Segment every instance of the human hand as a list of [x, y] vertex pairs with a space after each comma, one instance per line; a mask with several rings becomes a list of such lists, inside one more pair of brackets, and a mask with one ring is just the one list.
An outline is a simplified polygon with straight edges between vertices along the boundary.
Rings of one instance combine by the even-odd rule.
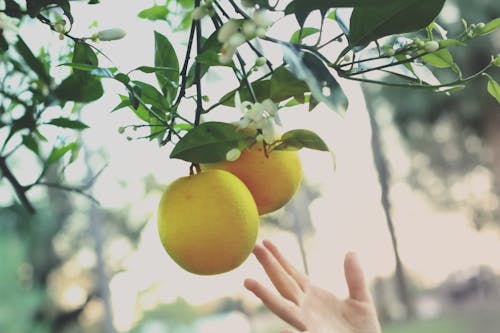
[[[244, 286], [262, 300], [265, 306], [278, 316], [301, 332], [316, 333], [380, 333], [381, 331], [373, 301], [366, 285], [362, 269], [354, 252], [346, 254], [344, 264], [345, 276], [350, 296], [344, 300], [338, 299], [334, 294], [311, 283], [308, 277], [293, 266], [285, 259], [274, 244], [266, 240], [262, 245], [256, 245], [253, 253], [263, 267], [266, 273], [281, 296], [277, 295], [265, 287], [258, 281], [251, 279], [244, 280]], [[286, 330], [281, 333], [291, 333], [292, 331]]]

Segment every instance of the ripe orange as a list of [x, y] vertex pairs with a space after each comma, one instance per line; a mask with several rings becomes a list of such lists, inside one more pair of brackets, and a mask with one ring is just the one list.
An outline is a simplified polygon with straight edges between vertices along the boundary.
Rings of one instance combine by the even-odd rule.
[[259, 218], [255, 201], [246, 186], [236, 177], [230, 173], [222, 170], [207, 170], [191, 176], [179, 178], [167, 187], [160, 201], [158, 211], [158, 229], [161, 241], [166, 251], [176, 263], [186, 270], [195, 274], [206, 275], [217, 274], [229, 271], [237, 267], [249, 256], [256, 242], [259, 224]]
[[300, 184], [302, 177], [302, 170], [300, 158], [296, 151], [289, 151], [275, 150], [270, 152], [268, 158], [264, 153], [263, 147], [257, 143], [252, 146], [242, 151], [240, 157], [235, 161], [226, 161], [215, 163], [202, 165], [202, 169], [219, 169], [231, 172], [243, 181], [253, 195], [260, 215], [272, 212], [284, 206], [293, 196], [296, 192]]

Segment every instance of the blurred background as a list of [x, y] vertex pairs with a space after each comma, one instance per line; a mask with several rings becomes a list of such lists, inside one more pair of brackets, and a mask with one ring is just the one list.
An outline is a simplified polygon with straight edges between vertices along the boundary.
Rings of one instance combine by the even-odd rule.
[[[452, 95], [341, 82], [351, 104], [344, 118], [321, 106], [312, 113], [299, 106], [280, 111], [284, 129], [308, 128], [319, 134], [336, 153], [336, 169], [329, 153], [301, 151], [305, 180], [293, 201], [281, 210], [262, 218], [259, 239], [271, 238], [294, 264], [309, 272], [312, 280], [342, 297], [347, 296], [342, 269], [345, 252], [353, 250], [359, 254], [376, 301], [384, 333], [438, 332], [443, 333], [498, 333], [500, 322], [500, 107], [486, 92], [486, 80], [479, 79]], [[168, 159], [170, 149], [145, 140], [126, 140], [133, 132], [119, 133], [119, 127], [138, 122], [129, 110], [110, 112], [120, 101], [121, 86], [105, 81], [105, 97], [85, 107], [80, 116], [91, 127], [80, 134], [84, 145], [78, 160], [64, 170], [67, 182], [84, 184], [94, 181], [87, 192], [100, 202], [99, 206], [84, 196], [40, 187], [30, 193], [38, 212], [32, 215], [17, 203], [8, 183], [0, 182], [0, 332], [11, 333], [80, 332], [195, 333], [218, 332], [265, 333], [276, 332], [288, 326], [266, 310], [242, 285], [245, 277], [257, 278], [271, 286], [252, 255], [238, 270], [205, 278], [182, 271], [164, 252], [156, 232], [156, 206], [167, 183], [189, 173], [187, 163]], [[165, 33], [183, 49], [186, 33], [175, 32], [164, 22], [141, 20], [136, 14], [153, 4], [146, 1], [123, 2], [109, 0], [96, 7], [73, 4], [76, 25], [73, 34], [87, 34], [90, 27], [127, 29], [127, 37], [120, 41], [98, 45], [123, 72], [153, 62], [153, 29]], [[448, 1], [438, 20], [452, 35], [461, 29], [461, 16], [472, 22], [485, 22], [500, 16], [500, 8], [495, 1]], [[454, 52], [465, 73], [473, 73], [490, 61], [489, 55], [500, 52], [500, 35], [495, 33], [475, 42], [473, 53]], [[28, 25], [22, 32], [31, 45], [61, 47], [56, 35]], [[37, 168], [37, 161], [28, 154], [19, 154], [11, 164], [17, 175], [29, 178]], [[208, 96], [220, 96], [222, 86], [227, 92], [229, 72], [222, 71], [206, 76]], [[233, 110], [222, 110], [213, 116], [227, 121], [240, 117]]]

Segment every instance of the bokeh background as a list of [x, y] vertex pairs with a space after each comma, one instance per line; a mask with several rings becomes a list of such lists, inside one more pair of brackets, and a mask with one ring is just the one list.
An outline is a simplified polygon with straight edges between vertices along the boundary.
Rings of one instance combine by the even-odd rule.
[[[462, 91], [448, 95], [341, 82], [351, 104], [344, 118], [321, 106], [310, 114], [305, 108], [295, 107], [280, 111], [284, 129], [308, 128], [319, 134], [336, 154], [336, 167], [329, 153], [302, 151], [304, 180], [298, 194], [285, 208], [262, 218], [259, 239], [272, 239], [293, 263], [309, 272], [312, 280], [342, 297], [347, 296], [342, 268], [344, 253], [353, 250], [359, 254], [375, 298], [385, 333], [437, 332], [442, 333], [498, 333], [500, 306], [500, 106], [485, 92], [486, 80], [479, 79]], [[0, 332], [73, 332], [197, 333], [216, 332], [274, 333], [288, 326], [265, 309], [242, 285], [244, 278], [253, 277], [271, 285], [252, 256], [238, 269], [218, 276], [200, 277], [181, 270], [163, 251], [156, 232], [156, 205], [166, 184], [188, 173], [187, 163], [168, 159], [170, 149], [145, 140], [126, 140], [140, 136], [131, 129], [119, 134], [118, 128], [138, 122], [128, 110], [110, 112], [119, 101], [120, 86], [105, 81], [106, 96], [82, 109], [82, 120], [91, 126], [80, 135], [84, 146], [79, 159], [65, 170], [66, 181], [82, 185], [94, 179], [88, 191], [100, 204], [78, 194], [43, 187], [30, 194], [38, 209], [32, 216], [16, 202], [9, 184], [0, 181]], [[176, 32], [166, 22], [151, 22], [137, 18], [137, 13], [153, 4], [146, 1], [108, 1], [96, 7], [74, 4], [75, 34], [85, 35], [94, 28], [123, 27], [128, 33], [124, 40], [98, 45], [122, 71], [153, 63], [153, 29], [164, 33], [183, 50], [186, 33]], [[500, 8], [495, 1], [448, 0], [438, 22], [453, 34], [461, 29], [461, 16], [472, 22], [485, 22], [500, 16]], [[464, 72], [472, 73], [490, 61], [489, 55], [500, 52], [499, 33], [475, 42], [472, 53], [454, 53]], [[57, 35], [26, 25], [22, 32], [31, 45], [62, 47]], [[208, 96], [218, 96], [230, 87], [229, 73], [222, 70], [206, 77]], [[13, 168], [20, 179], [30, 179], [38, 163], [27, 153], [16, 156]], [[222, 109], [211, 117], [228, 121], [239, 117], [234, 110]]]

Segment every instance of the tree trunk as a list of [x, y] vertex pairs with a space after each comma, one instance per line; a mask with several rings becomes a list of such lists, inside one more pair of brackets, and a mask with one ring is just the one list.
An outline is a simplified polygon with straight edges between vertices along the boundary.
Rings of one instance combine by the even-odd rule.
[[377, 171], [381, 190], [381, 201], [390, 235], [396, 263], [395, 272], [395, 279], [398, 296], [406, 311], [406, 318], [410, 319], [415, 317], [415, 310], [412, 298], [409, 292], [406, 280], [404, 268], [401, 258], [400, 258], [393, 220], [391, 214], [391, 205], [389, 195], [390, 172], [385, 158], [379, 133], [379, 128], [372, 111], [367, 106], [367, 111], [369, 116], [371, 129], [372, 132], [371, 141], [374, 163]]

